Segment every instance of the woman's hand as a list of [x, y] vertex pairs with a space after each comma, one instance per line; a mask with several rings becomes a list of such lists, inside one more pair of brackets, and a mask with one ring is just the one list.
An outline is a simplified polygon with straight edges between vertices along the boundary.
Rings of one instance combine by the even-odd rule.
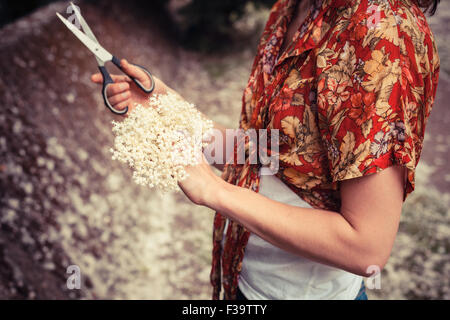
[[214, 205], [217, 195], [221, 188], [223, 188], [226, 182], [216, 175], [202, 154], [202, 160], [198, 165], [186, 167], [186, 172], [188, 173], [188, 177], [184, 180], [178, 183], [180, 187], [187, 197], [194, 203], [212, 208]]
[[[113, 107], [118, 110], [124, 110], [128, 105], [130, 113], [137, 104], [145, 106], [147, 105], [149, 97], [153, 94], [166, 94], [170, 89], [160, 80], [157, 77], [153, 76], [155, 83], [155, 90], [150, 94], [148, 94], [143, 91], [126, 75], [111, 75], [111, 76], [115, 83], [108, 86], [107, 91], [107, 95], [110, 102]], [[121, 66], [126, 73], [134, 77], [138, 80], [147, 88], [151, 86], [151, 80], [146, 73], [134, 65], [130, 64], [124, 59], [121, 62]], [[102, 73], [97, 73], [91, 76], [91, 80], [95, 83], [102, 85], [103, 81]]]
[[[218, 187], [223, 187], [224, 181], [214, 174], [210, 166], [202, 154], [202, 160], [199, 165], [185, 167], [189, 177], [178, 184], [189, 199], [195, 204], [209, 206], [213, 203]], [[108, 86], [107, 93], [108, 98], [111, 104], [115, 109], [122, 110], [128, 106], [130, 112], [139, 104], [146, 106], [148, 105], [148, 100], [152, 94], [164, 94], [171, 93], [179, 95], [177, 92], [167, 86], [160, 80], [154, 76], [155, 88], [151, 94], [145, 94], [127, 75], [110, 75], [115, 83]], [[126, 73], [140, 81], [146, 87], [150, 87], [151, 83], [149, 77], [140, 68], [128, 63], [124, 58], [121, 62], [121, 66]], [[101, 73], [97, 73], [91, 76], [92, 82], [103, 85], [103, 78]]]

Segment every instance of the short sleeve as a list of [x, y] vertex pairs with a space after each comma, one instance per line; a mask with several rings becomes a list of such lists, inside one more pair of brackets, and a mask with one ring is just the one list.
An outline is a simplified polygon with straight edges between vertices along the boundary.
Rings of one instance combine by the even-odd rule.
[[[355, 178], [378, 172], [393, 165], [399, 165], [407, 168], [404, 200], [414, 189], [414, 173], [421, 153], [426, 121], [431, 109], [432, 99], [427, 99], [427, 95], [434, 97], [433, 83], [427, 85], [427, 78], [432, 78], [432, 55], [426, 50], [417, 51], [418, 45], [412, 39], [420, 29], [409, 28], [409, 35], [400, 28], [399, 19], [409, 19], [408, 23], [413, 26], [417, 23], [412, 15], [401, 10], [394, 12], [387, 1], [375, 8], [377, 16], [376, 25], [372, 25], [373, 13], [368, 7], [370, 1], [360, 1], [358, 8], [352, 8], [348, 17], [343, 16], [341, 23], [337, 23], [334, 36], [336, 40], [321, 48], [317, 60], [317, 93], [318, 119], [321, 138], [327, 151], [330, 179], [334, 182]], [[425, 41], [424, 49], [428, 48]]]

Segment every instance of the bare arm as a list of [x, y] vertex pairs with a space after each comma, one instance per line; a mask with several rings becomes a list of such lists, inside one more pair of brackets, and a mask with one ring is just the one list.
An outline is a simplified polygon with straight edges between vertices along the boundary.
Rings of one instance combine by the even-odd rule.
[[[403, 167], [390, 167], [376, 174], [354, 179], [343, 181], [341, 186], [342, 204], [340, 212], [297, 207], [274, 201], [250, 190], [231, 185], [223, 181], [207, 175], [208, 168], [200, 166], [191, 167], [189, 171], [190, 177], [180, 185], [190, 199], [196, 203], [205, 205], [238, 222], [257, 235], [276, 246], [295, 254], [360, 275], [367, 276], [367, 268], [372, 265], [378, 266], [381, 271], [389, 257], [398, 228], [403, 200]], [[204, 192], [203, 197], [195, 188]]]

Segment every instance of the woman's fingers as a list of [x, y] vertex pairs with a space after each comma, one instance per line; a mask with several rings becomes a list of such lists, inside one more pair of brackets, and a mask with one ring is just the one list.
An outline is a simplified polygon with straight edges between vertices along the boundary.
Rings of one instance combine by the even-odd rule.
[[126, 82], [120, 82], [116, 83], [108, 85], [106, 92], [108, 97], [110, 97], [127, 91], [130, 89], [130, 85]]
[[[124, 75], [111, 75], [111, 79], [112, 78], [114, 82], [131, 82], [131, 80], [128, 76]], [[91, 76], [91, 81], [98, 84], [102, 84], [103, 82], [103, 77], [101, 73], [96, 73]]]
[[131, 104], [131, 99], [127, 99], [127, 100], [121, 102], [113, 105], [113, 106], [115, 109], [120, 111], [121, 110], [125, 109], [125, 108], [130, 106]]
[[91, 76], [91, 80], [92, 82], [101, 84], [103, 82], [103, 78], [101, 74], [102, 73], [96, 73]]
[[126, 59], [122, 59], [121, 62], [121, 66], [124, 72], [130, 76], [135, 78], [137, 80], [142, 83], [146, 83], [150, 81], [151, 80], [145, 72], [140, 68], [132, 64], [128, 63]]
[[122, 103], [125, 101], [129, 100], [131, 97], [131, 93], [128, 91], [126, 91], [121, 93], [108, 97], [109, 103], [114, 106]]

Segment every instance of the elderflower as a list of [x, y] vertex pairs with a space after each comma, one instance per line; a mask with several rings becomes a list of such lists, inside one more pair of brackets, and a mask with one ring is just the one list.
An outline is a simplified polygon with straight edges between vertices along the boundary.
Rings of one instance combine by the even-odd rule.
[[156, 187], [164, 191], [177, 190], [179, 181], [184, 180], [187, 176], [185, 166], [198, 164], [201, 157], [204, 136], [210, 133], [212, 126], [212, 120], [205, 120], [195, 106], [183, 100], [174, 94], [152, 96], [149, 101], [150, 107], [139, 105], [121, 122], [114, 121], [112, 130], [115, 136], [114, 146], [111, 150], [113, 159], [129, 165], [133, 170], [133, 180], [138, 184], [143, 186]]

